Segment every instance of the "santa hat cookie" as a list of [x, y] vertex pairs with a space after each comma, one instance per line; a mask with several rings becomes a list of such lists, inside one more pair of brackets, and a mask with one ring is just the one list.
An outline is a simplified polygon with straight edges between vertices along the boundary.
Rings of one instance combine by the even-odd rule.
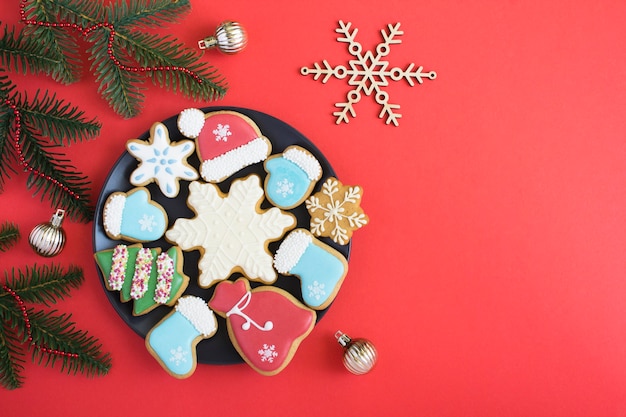
[[196, 151], [201, 162], [200, 175], [205, 181], [213, 183], [221, 182], [235, 173], [246, 167], [265, 160], [271, 154], [271, 142], [260, 131], [257, 125], [248, 117], [240, 113], [226, 110], [206, 113], [193, 109], [188, 109], [180, 113], [178, 120], [178, 127], [182, 134], [196, 140]]

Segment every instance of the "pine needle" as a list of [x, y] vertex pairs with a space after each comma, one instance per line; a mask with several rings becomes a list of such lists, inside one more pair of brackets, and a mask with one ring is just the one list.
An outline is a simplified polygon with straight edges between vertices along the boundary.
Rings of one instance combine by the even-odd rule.
[[4, 252], [11, 248], [18, 242], [20, 238], [20, 234], [18, 226], [14, 223], [6, 221], [0, 227], [0, 252]]

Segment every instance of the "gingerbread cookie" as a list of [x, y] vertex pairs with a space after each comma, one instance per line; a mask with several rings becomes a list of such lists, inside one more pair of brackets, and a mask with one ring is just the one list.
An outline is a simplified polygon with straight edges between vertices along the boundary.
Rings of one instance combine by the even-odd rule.
[[198, 286], [206, 288], [236, 272], [240, 272], [250, 279], [270, 284], [276, 280], [277, 275], [272, 265], [273, 258], [268, 248], [270, 242], [278, 240], [296, 224], [295, 216], [273, 207], [268, 210], [261, 210], [260, 206], [264, 198], [263, 190], [260, 185], [260, 178], [256, 175], [251, 175], [245, 178], [233, 181], [228, 194], [223, 194], [216, 185], [208, 183], [192, 182], [189, 188], [188, 206], [195, 212], [195, 217], [190, 219], [179, 218], [165, 234], [166, 238], [186, 251], [200, 250]]
[[172, 376], [181, 379], [191, 376], [195, 371], [197, 364], [196, 346], [202, 340], [212, 337], [217, 331], [217, 321], [213, 313], [209, 308], [204, 300], [195, 296], [184, 296], [179, 299], [175, 309], [165, 317], [150, 330], [145, 339], [146, 348], [162, 367]]
[[221, 281], [216, 287], [212, 298], [208, 303], [210, 308], [226, 319], [230, 340], [245, 362], [262, 375], [274, 375], [280, 372], [289, 364], [302, 340], [312, 331], [316, 321], [316, 313], [302, 304], [294, 297], [286, 291], [276, 287], [262, 286], [251, 289], [248, 281], [244, 277], [234, 281]]
[[156, 240], [162, 237], [167, 227], [168, 221], [167, 214], [161, 205], [151, 199], [148, 189], [144, 187], [139, 187], [127, 192], [114, 192], [107, 199], [103, 208], [103, 224], [105, 232], [109, 238], [117, 240], [122, 239], [134, 242], [147, 242]]
[[184, 140], [177, 142], [171, 142], [167, 128], [163, 123], [156, 123], [151, 127], [149, 141], [134, 139], [127, 142], [126, 147], [128, 152], [139, 161], [139, 165], [131, 174], [129, 182], [136, 186], [143, 186], [155, 181], [163, 194], [169, 198], [177, 197], [179, 190], [179, 180], [186, 180], [190, 181], [198, 178], [198, 173], [187, 161], [187, 157], [193, 153], [195, 149], [194, 141]]
[[267, 137], [263, 136], [255, 122], [248, 117], [240, 113], [232, 111], [220, 111], [203, 114], [204, 119], [200, 120], [202, 116], [196, 111], [188, 109], [180, 114], [178, 121], [179, 130], [186, 136], [196, 138], [196, 151], [201, 162], [200, 175], [205, 181], [215, 183], [220, 182], [246, 167], [265, 160], [271, 154], [271, 143]]
[[160, 248], [145, 248], [140, 244], [128, 246], [120, 243], [115, 248], [96, 252], [94, 256], [105, 280], [105, 286], [110, 291], [119, 291], [121, 302], [133, 301], [133, 315], [138, 316], [148, 313], [160, 305], [173, 305], [187, 287], [190, 278], [183, 271], [183, 254], [179, 247], [173, 247], [162, 253]]
[[313, 188], [322, 175], [322, 169], [320, 164], [316, 158], [306, 149], [296, 145], [292, 145], [285, 149], [282, 154], [271, 155], [264, 163], [264, 169], [268, 174], [265, 181], [265, 190], [267, 199], [274, 205], [283, 209], [291, 209], [301, 204], [310, 194]]
[[310, 226], [312, 233], [316, 236], [330, 237], [333, 241], [342, 245], [346, 245], [352, 237], [353, 231], [360, 228], [368, 223], [369, 219], [360, 206], [362, 195], [362, 190], [360, 186], [346, 186], [334, 177], [329, 177], [322, 186], [322, 190], [309, 197], [306, 201], [306, 207], [311, 217]]
[[305, 304], [314, 309], [319, 310], [327, 308], [335, 298], [348, 272], [348, 263], [342, 254], [330, 246], [317, 239], [307, 229], [296, 229], [288, 234], [281, 243], [274, 257], [274, 264], [279, 274], [292, 275], [299, 277], [301, 281], [301, 293]]

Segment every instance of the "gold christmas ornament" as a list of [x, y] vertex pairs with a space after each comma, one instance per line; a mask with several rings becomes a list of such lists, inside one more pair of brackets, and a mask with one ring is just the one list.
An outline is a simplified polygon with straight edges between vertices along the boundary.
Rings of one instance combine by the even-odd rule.
[[63, 250], [66, 240], [66, 236], [65, 232], [61, 226], [66, 211], [58, 208], [57, 210], [49, 222], [37, 225], [31, 232], [29, 236], [29, 242], [32, 249], [38, 254], [45, 257], [51, 257], [57, 255]]
[[234, 54], [240, 52], [246, 47], [248, 39], [246, 31], [240, 23], [232, 21], [224, 21], [218, 26], [214, 35], [198, 41], [198, 47], [201, 49], [207, 49], [215, 47], [222, 52], [226, 54]]
[[362, 375], [367, 373], [372, 370], [377, 361], [377, 352], [375, 347], [369, 340], [360, 338], [353, 340], [347, 335], [338, 330], [335, 335], [338, 342], [344, 349], [343, 364], [352, 373], [356, 375]]

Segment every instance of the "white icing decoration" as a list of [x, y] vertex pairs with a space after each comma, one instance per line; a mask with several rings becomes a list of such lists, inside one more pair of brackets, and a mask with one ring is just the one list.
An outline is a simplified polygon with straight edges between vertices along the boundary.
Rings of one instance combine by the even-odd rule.
[[290, 233], [283, 241], [279, 247], [274, 257], [274, 265], [279, 273], [286, 274], [297, 264], [307, 247], [312, 243], [312, 236], [300, 230], [297, 230]]
[[322, 174], [321, 166], [315, 157], [313, 157], [310, 153], [299, 148], [288, 148], [283, 154], [284, 158], [294, 163], [305, 172], [311, 181], [316, 181], [320, 179]]
[[121, 232], [122, 216], [126, 200], [126, 196], [119, 194], [114, 194], [108, 201], [104, 208], [103, 219], [105, 229], [110, 234], [117, 237]]
[[295, 218], [275, 207], [258, 213], [257, 207], [264, 197], [264, 192], [257, 175], [252, 175], [244, 179], [234, 180], [227, 196], [223, 196], [216, 185], [208, 183], [192, 182], [189, 188], [188, 206], [198, 214], [192, 219], [179, 218], [166, 234], [168, 241], [174, 242], [184, 250], [196, 250], [201, 246], [203, 253], [198, 265], [201, 273], [198, 278], [199, 285], [206, 288], [229, 277], [233, 269], [239, 267], [249, 279], [270, 283], [276, 281], [277, 275], [272, 265], [272, 255], [267, 252], [267, 242], [280, 239], [287, 230], [295, 225]]
[[209, 308], [206, 302], [201, 298], [193, 296], [186, 296], [179, 299], [176, 306], [176, 311], [180, 312], [186, 319], [190, 321], [197, 331], [204, 336], [208, 337], [214, 333], [216, 329], [217, 323], [215, 319], [213, 311]]
[[230, 125], [226, 124], [227, 125], [217, 124], [217, 127], [211, 132], [215, 135], [215, 141], [222, 141], [226, 142], [228, 141], [228, 137], [232, 135], [232, 133], [230, 129]]
[[152, 252], [149, 248], [141, 248], [136, 255], [135, 268], [134, 274], [132, 280], [130, 294], [132, 299], [138, 300], [144, 296], [148, 289], [148, 282], [151, 274], [153, 257]]
[[247, 291], [237, 303], [226, 313], [226, 317], [230, 317], [232, 315], [236, 315], [241, 317], [246, 321], [242, 324], [241, 328], [245, 331], [249, 330], [252, 324], [256, 328], [262, 331], [271, 331], [273, 328], [273, 322], [268, 320], [262, 326], [247, 315], [244, 311], [250, 303], [252, 296], [251, 292]]
[[294, 183], [289, 181], [286, 177], [284, 179], [276, 184], [276, 188], [275, 192], [280, 195], [284, 198], [288, 195], [290, 195], [294, 194]]
[[205, 121], [205, 114], [201, 110], [194, 108], [190, 108], [182, 111], [179, 115], [177, 123], [178, 128], [181, 133], [186, 137], [191, 139], [195, 139], [200, 133], [204, 125]]
[[326, 291], [325, 290], [325, 285], [324, 283], [320, 283], [316, 280], [306, 288], [309, 290], [309, 297], [315, 298], [316, 300], [325, 299], [327, 295]]
[[140, 228], [141, 231], [144, 231], [153, 232], [153, 228], [157, 225], [155, 221], [154, 216], [150, 216], [146, 214], [144, 214], [138, 221]]
[[275, 349], [275, 345], [273, 345], [263, 344], [261, 349], [258, 350], [258, 354], [259, 354], [261, 358], [261, 362], [266, 362], [273, 363], [275, 358], [278, 357], [278, 353]]
[[133, 185], [140, 186], [153, 181], [157, 183], [162, 193], [167, 197], [172, 198], [178, 196], [179, 186], [179, 180], [194, 180], [198, 178], [197, 171], [187, 163], [187, 157], [195, 151], [194, 141], [186, 140], [171, 143], [166, 126], [161, 123], [155, 123], [149, 142], [137, 140], [132, 140], [127, 143], [127, 151], [141, 163], [131, 174], [130, 181]]
[[182, 349], [184, 348], [180, 345], [175, 349], [170, 349], [169, 354], [170, 352], [170, 355], [169, 362], [173, 362], [176, 366], [180, 366], [182, 362], [183, 363], [187, 363], [187, 358], [185, 358], [189, 355], [189, 351]]
[[262, 138], [256, 138], [246, 144], [225, 153], [212, 159], [203, 161], [201, 168], [201, 175], [204, 180], [211, 182], [216, 182], [226, 178], [245, 167], [262, 161], [266, 159], [269, 152], [269, 146], [266, 140]]

